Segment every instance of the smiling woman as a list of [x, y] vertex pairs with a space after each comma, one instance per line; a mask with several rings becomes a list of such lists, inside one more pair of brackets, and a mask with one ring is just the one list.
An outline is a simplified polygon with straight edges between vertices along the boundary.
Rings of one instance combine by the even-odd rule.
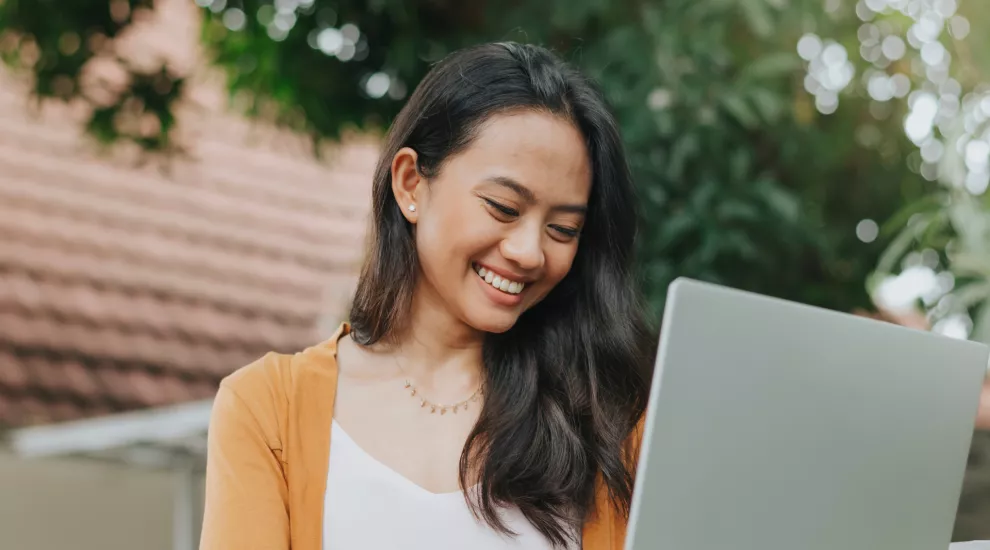
[[495, 114], [481, 125], [471, 145], [461, 153], [450, 157], [435, 176], [427, 179], [418, 163], [419, 155], [413, 148], [403, 147], [393, 156], [391, 190], [399, 204], [417, 204], [416, 211], [403, 212], [415, 231], [416, 247], [423, 277], [424, 298], [430, 296], [445, 302], [444, 307], [465, 324], [486, 332], [501, 333], [510, 329], [522, 313], [543, 299], [568, 274], [578, 249], [578, 235], [583, 223], [591, 185], [591, 167], [581, 134], [571, 121], [553, 114], [529, 109]]
[[643, 319], [631, 267], [636, 222], [635, 201], [618, 130], [598, 91], [585, 78], [543, 48], [504, 42], [459, 51], [436, 65], [415, 91], [389, 131], [374, 179], [372, 239], [349, 318], [331, 340], [291, 356], [272, 354], [230, 376], [220, 388], [211, 426], [202, 548], [328, 549], [387, 548], [568, 548], [621, 549], [632, 489], [638, 423], [646, 404], [654, 335]]

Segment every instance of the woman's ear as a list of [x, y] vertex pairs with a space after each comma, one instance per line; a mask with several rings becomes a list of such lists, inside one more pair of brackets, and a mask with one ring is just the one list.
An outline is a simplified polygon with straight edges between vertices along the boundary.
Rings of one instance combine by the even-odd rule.
[[408, 147], [404, 147], [395, 154], [391, 166], [391, 175], [393, 195], [406, 219], [411, 223], [415, 224], [418, 219], [419, 205], [417, 198], [423, 196], [424, 189], [420, 187], [426, 185], [425, 178], [418, 172], [417, 165], [418, 154], [414, 150]]

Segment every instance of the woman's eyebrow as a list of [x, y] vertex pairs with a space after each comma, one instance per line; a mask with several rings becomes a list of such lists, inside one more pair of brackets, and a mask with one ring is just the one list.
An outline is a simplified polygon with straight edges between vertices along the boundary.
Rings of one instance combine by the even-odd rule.
[[511, 190], [518, 194], [525, 202], [532, 203], [536, 202], [536, 198], [533, 192], [526, 186], [512, 178], [507, 176], [493, 176], [485, 179], [487, 181], [502, 186]]
[[[531, 204], [536, 202], [535, 194], [527, 187], [513, 178], [506, 176], [490, 176], [485, 181], [504, 187], [516, 193], [526, 202]], [[587, 211], [587, 206], [582, 204], [564, 204], [551, 207], [554, 210], [585, 215]]]

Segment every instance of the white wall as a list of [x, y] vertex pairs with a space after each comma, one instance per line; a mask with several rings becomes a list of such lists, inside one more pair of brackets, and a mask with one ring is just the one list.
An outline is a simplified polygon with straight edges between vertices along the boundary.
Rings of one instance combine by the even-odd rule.
[[173, 477], [167, 472], [155, 472], [81, 460], [24, 460], [0, 450], [0, 550], [172, 550]]

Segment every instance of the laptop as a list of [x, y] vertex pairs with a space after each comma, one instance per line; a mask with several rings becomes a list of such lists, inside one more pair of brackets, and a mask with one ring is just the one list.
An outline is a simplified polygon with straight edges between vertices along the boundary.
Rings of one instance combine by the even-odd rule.
[[625, 550], [945, 550], [949, 544], [989, 355], [985, 345], [683, 279], [669, 288], [626, 541]]

